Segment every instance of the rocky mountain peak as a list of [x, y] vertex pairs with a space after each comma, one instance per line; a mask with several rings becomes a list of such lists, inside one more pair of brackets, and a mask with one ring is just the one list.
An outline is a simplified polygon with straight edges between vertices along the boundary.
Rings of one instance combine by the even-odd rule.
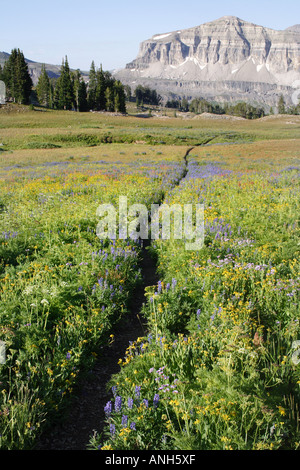
[[279, 92], [291, 96], [291, 86], [300, 76], [300, 34], [297, 26], [280, 31], [257, 25], [229, 15], [207, 23], [183, 30], [157, 34], [142, 42], [137, 58], [127, 65], [125, 70], [118, 72], [119, 78], [129, 84], [150, 84], [166, 95], [168, 89], [170, 94], [188, 98], [201, 96], [213, 99], [243, 99], [274, 104]]

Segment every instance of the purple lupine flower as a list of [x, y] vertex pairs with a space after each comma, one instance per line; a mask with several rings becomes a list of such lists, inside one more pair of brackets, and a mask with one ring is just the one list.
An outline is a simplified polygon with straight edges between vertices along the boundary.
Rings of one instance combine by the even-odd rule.
[[116, 428], [115, 430], [115, 425], [111, 423], [110, 426], [110, 430], [111, 436], [114, 436], [115, 434]]
[[155, 409], [158, 405], [159, 401], [159, 394], [155, 394], [153, 401], [153, 405]]
[[125, 427], [127, 426], [128, 418], [128, 416], [127, 415], [123, 415], [122, 418], [122, 426]]
[[176, 279], [173, 278], [172, 281], [172, 288], [174, 289], [177, 283]]
[[135, 389], [135, 394], [136, 398], [140, 398], [140, 394], [141, 386], [136, 386]]
[[135, 422], [131, 422], [130, 427], [131, 430], [136, 430], [136, 423]]
[[108, 401], [105, 407], [104, 408], [104, 409], [106, 416], [110, 416], [110, 415], [112, 411], [112, 405], [111, 401]]
[[133, 399], [132, 398], [128, 398], [128, 400], [127, 405], [129, 409], [132, 409], [133, 405]]
[[115, 401], [115, 411], [118, 412], [121, 410], [122, 406], [122, 397], [120, 396], [116, 396]]
[[148, 408], [148, 400], [147, 399], [143, 399], [143, 402], [146, 408]]

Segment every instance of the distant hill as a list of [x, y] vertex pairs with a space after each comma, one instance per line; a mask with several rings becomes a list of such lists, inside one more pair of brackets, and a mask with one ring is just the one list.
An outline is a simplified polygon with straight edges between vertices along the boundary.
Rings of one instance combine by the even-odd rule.
[[9, 55], [9, 54], [5, 52], [0, 52], [0, 65], [3, 66], [3, 64], [4, 64], [7, 59], [8, 61]]
[[300, 24], [296, 24], [296, 25], [286, 28], [286, 31], [291, 31], [295, 32], [300, 33]]
[[114, 75], [125, 84], [135, 87], [140, 84], [155, 89], [163, 96], [170, 98], [184, 98], [189, 99], [200, 96], [210, 100], [223, 101], [241, 100], [273, 106], [277, 103], [281, 92], [289, 105], [294, 90], [292, 86], [295, 81], [300, 79], [300, 25], [295, 25], [282, 32], [254, 24], [233, 16], [225, 16], [217, 20], [188, 29], [158, 34], [141, 43], [137, 58], [127, 65], [125, 69], [116, 71]]

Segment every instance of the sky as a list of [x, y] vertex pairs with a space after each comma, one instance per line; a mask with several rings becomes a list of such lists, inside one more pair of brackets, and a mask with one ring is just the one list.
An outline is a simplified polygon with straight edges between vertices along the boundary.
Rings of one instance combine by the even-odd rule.
[[256, 24], [275, 29], [283, 29], [300, 23], [300, 4], [299, 0], [172, 0], [150, 0], [143, 2], [136, 0], [54, 0], [50, 2], [38, 0], [0, 0], [0, 51], [9, 52], [14, 48], [19, 48], [27, 58], [38, 62], [61, 65], [63, 58], [67, 55], [70, 68], [88, 71], [93, 60], [98, 68], [101, 64], [104, 70], [123, 68], [137, 56], [140, 43], [154, 35], [193, 27], [219, 18], [226, 15], [231, 15]]

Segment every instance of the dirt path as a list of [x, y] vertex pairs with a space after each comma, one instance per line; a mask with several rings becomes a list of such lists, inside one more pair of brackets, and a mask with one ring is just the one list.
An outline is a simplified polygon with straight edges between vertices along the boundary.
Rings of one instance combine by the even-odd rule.
[[[90, 439], [96, 429], [101, 434], [104, 424], [104, 406], [112, 397], [111, 390], [107, 390], [107, 385], [113, 375], [117, 373], [120, 369], [118, 362], [120, 358], [124, 358], [126, 350], [131, 342], [146, 334], [146, 326], [140, 316], [142, 306], [145, 301], [145, 287], [157, 284], [158, 280], [155, 262], [149, 253], [147, 248], [151, 242], [145, 240], [142, 252], [141, 268], [143, 276], [143, 283], [136, 291], [133, 297], [130, 313], [114, 330], [114, 341], [111, 346], [103, 348], [99, 358], [85, 380], [78, 384], [78, 393], [72, 402], [69, 410], [62, 423], [56, 425], [42, 435], [35, 448], [37, 450], [86, 450]], [[190, 152], [198, 145], [205, 145], [213, 139], [209, 140], [188, 149], [184, 157], [185, 169], [181, 178], [185, 178], [187, 171], [187, 158]]]
[[143, 275], [143, 283], [135, 292], [131, 307], [131, 313], [114, 330], [114, 341], [111, 346], [104, 348], [101, 355], [83, 383], [78, 386], [79, 393], [73, 400], [70, 410], [62, 423], [55, 426], [41, 437], [35, 448], [37, 450], [86, 450], [94, 429], [101, 433], [104, 423], [104, 406], [112, 397], [111, 391], [107, 389], [107, 384], [112, 376], [120, 370], [118, 363], [119, 359], [124, 357], [130, 342], [145, 335], [145, 327], [139, 313], [145, 300], [144, 292], [146, 286], [155, 285], [158, 281], [155, 262], [150, 255], [145, 245], [142, 250], [141, 268]]

